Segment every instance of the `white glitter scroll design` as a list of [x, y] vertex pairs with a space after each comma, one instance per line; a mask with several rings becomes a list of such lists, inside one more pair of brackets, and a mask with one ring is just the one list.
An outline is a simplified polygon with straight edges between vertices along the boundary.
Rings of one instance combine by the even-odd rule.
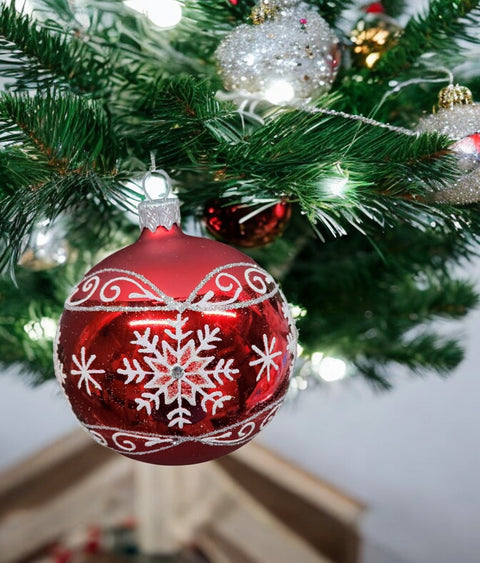
[[282, 398], [242, 421], [216, 431], [197, 436], [166, 436], [149, 433], [133, 432], [114, 427], [84, 424], [83, 426], [98, 443], [120, 453], [127, 453], [132, 456], [143, 456], [174, 448], [184, 443], [193, 442], [214, 446], [239, 446], [249, 441], [258, 431], [262, 429], [271, 421], [283, 402]]
[[[108, 268], [96, 271], [82, 280], [75, 288], [65, 303], [65, 309], [79, 311], [111, 311], [132, 312], [161, 310], [182, 312], [186, 310], [200, 311], [209, 310], [220, 310], [246, 308], [267, 300], [279, 292], [279, 288], [272, 276], [258, 266], [248, 262], [240, 262], [221, 266], [209, 272], [191, 293], [185, 301], [179, 301], [165, 293], [143, 275], [128, 270]], [[151, 304], [147, 306], [141, 304], [117, 305], [118, 301], [128, 301], [134, 299], [149, 300]], [[213, 279], [219, 292], [208, 290], [204, 295], [199, 294], [205, 285]], [[247, 290], [256, 295], [242, 301], [241, 296]], [[243, 272], [234, 274], [228, 271], [236, 268], [244, 268]], [[87, 304], [94, 298], [102, 304], [96, 305]], [[102, 282], [102, 278], [106, 275], [110, 276], [114, 276]], [[233, 291], [233, 296], [225, 294]]]

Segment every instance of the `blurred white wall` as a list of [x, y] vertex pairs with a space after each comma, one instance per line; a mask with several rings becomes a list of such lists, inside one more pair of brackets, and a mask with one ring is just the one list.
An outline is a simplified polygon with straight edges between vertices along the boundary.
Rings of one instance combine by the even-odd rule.
[[291, 460], [365, 502], [368, 506], [363, 528], [369, 554], [364, 563], [478, 563], [480, 559], [480, 490], [478, 482], [480, 473], [479, 437], [480, 433], [480, 348], [475, 340], [480, 328], [480, 313], [475, 313], [469, 321], [469, 355], [459, 370], [446, 381], [432, 376], [425, 379], [401, 378], [394, 391], [375, 395], [361, 382], [304, 392], [298, 403], [285, 405], [281, 414], [261, 435], [260, 440]]
[[28, 385], [28, 380], [18, 375], [15, 369], [10, 369], [5, 373], [0, 373], [0, 395], [2, 399], [2, 407], [0, 411], [0, 471], [11, 466], [78, 426], [77, 420], [69, 408], [56, 380], [52, 380], [41, 386], [34, 388]]

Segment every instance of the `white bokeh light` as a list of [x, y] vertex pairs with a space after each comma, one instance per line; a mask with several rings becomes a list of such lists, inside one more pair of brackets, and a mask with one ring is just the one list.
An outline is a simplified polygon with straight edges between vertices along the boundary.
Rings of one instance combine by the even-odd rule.
[[266, 87], [263, 93], [264, 98], [269, 102], [273, 104], [278, 105], [284, 104], [290, 102], [294, 99], [295, 95], [295, 90], [291, 83], [285, 80], [276, 80], [269, 83]]
[[347, 365], [343, 360], [325, 355], [323, 353], [317, 352], [311, 355], [311, 364], [312, 370], [322, 379], [327, 382], [332, 382], [341, 380], [345, 378], [347, 374]]
[[154, 200], [159, 199], [163, 199], [168, 196], [171, 189], [169, 182], [166, 176], [160, 175], [162, 173], [160, 171], [156, 171], [144, 179], [143, 183], [145, 191], [148, 197]]
[[127, 0], [123, 3], [128, 7], [147, 16], [156, 26], [163, 28], [170, 28], [175, 26], [181, 21], [182, 15], [182, 9], [180, 4], [175, 0], [159, 0], [157, 3], [152, 0]]
[[42, 340], [51, 340], [55, 337], [56, 331], [56, 324], [54, 320], [48, 317], [43, 317], [38, 321], [29, 321], [24, 327], [25, 332], [27, 333], [31, 340], [37, 341]]
[[348, 178], [344, 176], [330, 178], [325, 181], [325, 187], [328, 192], [332, 195], [336, 196], [340, 196], [344, 194], [347, 190], [348, 186]]

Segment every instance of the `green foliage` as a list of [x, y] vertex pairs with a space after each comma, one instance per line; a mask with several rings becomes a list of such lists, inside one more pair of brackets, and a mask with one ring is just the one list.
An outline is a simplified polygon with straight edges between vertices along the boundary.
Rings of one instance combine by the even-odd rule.
[[18, 258], [23, 239], [30, 231], [39, 218], [53, 219], [61, 213], [79, 208], [100, 206], [103, 211], [110, 206], [110, 193], [115, 185], [116, 167], [118, 155], [118, 143], [112, 130], [110, 120], [99, 103], [67, 92], [59, 93], [48, 91], [31, 96], [27, 93], [3, 94], [0, 98], [0, 135], [5, 146], [0, 155], [0, 170], [5, 176], [6, 180], [0, 193], [2, 209], [0, 228], [5, 241], [1, 247], [0, 264], [11, 268]]
[[[224, 203], [288, 200], [294, 205], [294, 217], [284, 237], [268, 247], [250, 253], [282, 280], [287, 298], [308, 311], [299, 321], [302, 344], [309, 354], [318, 350], [346, 357], [367, 380], [384, 387], [390, 386], [393, 365], [403, 364], [413, 371], [449, 372], [462, 358], [459, 342], [437, 334], [436, 319], [459, 319], [478, 303], [471, 285], [451, 274], [456, 265], [474, 255], [480, 228], [478, 205], [458, 206], [432, 204], [432, 193], [449, 187], [462, 173], [450, 149], [452, 139], [436, 134], [414, 134], [410, 129], [432, 106], [439, 84], [427, 82], [445, 77], [438, 61], [455, 73], [458, 62], [478, 39], [473, 30], [480, 22], [480, 1], [432, 0], [424, 13], [410, 17], [398, 42], [371, 70], [344, 64], [331, 91], [301, 108], [273, 108], [262, 103], [251, 106], [219, 97], [221, 82], [214, 59], [215, 48], [224, 36], [240, 23], [247, 23], [255, 0], [183, 1], [183, 21], [172, 30], [161, 30], [118, 0], [85, 1], [81, 15], [67, 0], [36, 0], [34, 17], [16, 12], [13, 1], [3, 4], [0, 11], [0, 71], [8, 86], [0, 97], [0, 269], [16, 278], [17, 287], [6, 276], [0, 280], [0, 354], [4, 365], [20, 363], [26, 371], [47, 378], [50, 374], [51, 341], [30, 330], [45, 318], [58, 319], [66, 293], [101, 252], [132, 241], [136, 230], [123, 213], [137, 197], [125, 183], [148, 169], [152, 152], [158, 166], [170, 172], [183, 203], [184, 218], [198, 217], [209, 199], [221, 197]], [[16, 264], [38, 219], [53, 219], [61, 215], [67, 223], [67, 236], [75, 257], [67, 265], [45, 272], [29, 272]], [[309, 0], [341, 36], [354, 26], [363, 4], [352, 0]], [[406, 3], [383, 0], [388, 15], [402, 17]], [[462, 71], [476, 94], [480, 93], [478, 70]]]
[[90, 52], [85, 43], [74, 36], [67, 36], [62, 33], [54, 33], [40, 26], [29, 16], [16, 12], [15, 2], [2, 4], [0, 12], [0, 71], [2, 78], [12, 80], [16, 89], [26, 89], [30, 87], [47, 87], [53, 83], [70, 87], [73, 91], [99, 95], [103, 88], [105, 79], [109, 71], [108, 57]]
[[475, 43], [479, 41], [478, 33], [474, 32], [480, 16], [480, 2], [476, 0], [432, 0], [426, 13], [411, 18], [407, 24], [398, 44], [383, 56], [374, 69], [379, 75], [395, 76], [408, 70], [423, 54], [433, 52], [433, 53], [454, 54], [460, 50], [458, 41], [462, 40]]
[[[32, 273], [19, 270], [18, 286], [14, 286], [9, 279], [0, 279], [0, 333], [3, 365], [17, 364], [21, 367], [21, 371], [29, 376], [31, 381], [37, 383], [52, 377], [52, 367], [53, 338], [51, 322], [41, 319], [49, 319], [56, 321], [60, 316], [63, 306], [62, 295], [58, 295], [58, 291], [54, 281], [48, 274], [40, 273]], [[65, 271], [58, 270], [56, 275], [63, 276]]]
[[292, 302], [306, 310], [306, 316], [298, 320], [302, 345], [310, 352], [321, 350], [328, 354], [346, 359], [357, 367], [358, 371], [377, 385], [388, 388], [395, 373], [393, 367], [396, 363], [405, 365], [413, 371], [426, 369], [444, 373], [451, 371], [462, 358], [462, 350], [457, 341], [437, 335], [433, 321], [442, 318], [459, 319], [478, 303], [478, 296], [469, 282], [451, 278], [448, 271], [452, 261], [469, 253], [454, 231], [447, 235], [434, 229], [420, 237], [417, 230], [404, 224], [385, 231], [384, 236], [376, 236], [373, 245], [363, 236], [356, 234], [322, 246], [312, 238], [296, 258], [283, 281], [283, 287]]

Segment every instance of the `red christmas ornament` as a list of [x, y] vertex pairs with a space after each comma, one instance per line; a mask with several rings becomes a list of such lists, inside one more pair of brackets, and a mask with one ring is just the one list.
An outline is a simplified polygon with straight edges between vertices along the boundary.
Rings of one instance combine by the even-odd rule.
[[227, 243], [246, 248], [260, 247], [270, 243], [283, 233], [291, 216], [291, 205], [287, 202], [281, 202], [262, 208], [257, 211], [251, 205], [239, 204], [228, 206], [222, 205], [221, 200], [214, 200], [206, 205], [204, 212], [204, 218], [207, 229], [214, 237]]
[[372, 14], [384, 14], [385, 10], [381, 2], [374, 2], [364, 7], [364, 11], [367, 13]]
[[55, 347], [55, 371], [74, 412], [87, 431], [101, 444], [129, 457], [151, 463], [170, 465], [196, 463], [214, 459], [236, 449], [250, 440], [267, 424], [279, 407], [286, 392], [296, 353], [296, 333], [288, 305], [273, 278], [242, 252], [215, 241], [186, 235], [181, 231], [178, 199], [170, 198], [143, 202], [139, 206], [140, 224], [143, 229], [138, 241], [108, 257], [87, 273], [68, 298], [60, 321]]

